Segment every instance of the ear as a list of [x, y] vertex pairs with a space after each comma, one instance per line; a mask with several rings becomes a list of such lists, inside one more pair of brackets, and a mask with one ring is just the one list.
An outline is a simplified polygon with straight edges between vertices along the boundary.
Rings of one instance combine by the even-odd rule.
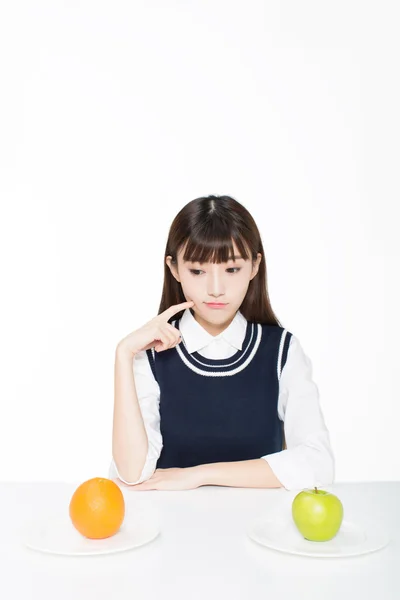
[[261, 253], [259, 253], [258, 252], [256, 261], [254, 263], [252, 273], [250, 279], [251, 280], [257, 275], [262, 257]]
[[166, 263], [170, 269], [171, 272], [174, 278], [180, 283], [180, 281], [178, 271], [176, 265], [177, 264], [172, 263], [172, 256], [167, 256], [166, 259]]

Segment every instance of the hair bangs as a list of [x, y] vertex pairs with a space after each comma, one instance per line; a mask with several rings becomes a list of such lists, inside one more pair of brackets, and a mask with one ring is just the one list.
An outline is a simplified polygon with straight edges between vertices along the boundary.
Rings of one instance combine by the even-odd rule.
[[240, 236], [231, 235], [227, 236], [214, 237], [204, 235], [191, 235], [186, 244], [183, 256], [183, 260], [189, 262], [196, 262], [203, 264], [208, 262], [219, 263], [225, 263], [231, 260], [235, 260], [235, 251], [233, 241], [235, 242], [238, 252], [236, 255], [246, 260], [250, 259], [246, 245]]

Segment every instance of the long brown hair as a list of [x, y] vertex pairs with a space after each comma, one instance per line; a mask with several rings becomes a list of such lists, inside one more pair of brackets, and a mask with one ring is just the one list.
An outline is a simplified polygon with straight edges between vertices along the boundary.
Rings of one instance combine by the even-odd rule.
[[[240, 307], [240, 311], [247, 320], [251, 322], [281, 326], [271, 307], [267, 287], [267, 278], [265, 256], [260, 234], [254, 219], [246, 208], [232, 197], [211, 195], [207, 197], [199, 197], [186, 204], [175, 217], [170, 228], [164, 256], [164, 282], [158, 314], [162, 313], [169, 307], [186, 301], [181, 285], [173, 276], [165, 260], [167, 256], [172, 256], [172, 261], [176, 266], [178, 253], [185, 246], [183, 260], [203, 263], [208, 262], [222, 263], [234, 256], [233, 239], [242, 258], [256, 261], [259, 252], [262, 256], [257, 275], [251, 280], [245, 297]], [[184, 311], [174, 314], [173, 319], [179, 319]]]

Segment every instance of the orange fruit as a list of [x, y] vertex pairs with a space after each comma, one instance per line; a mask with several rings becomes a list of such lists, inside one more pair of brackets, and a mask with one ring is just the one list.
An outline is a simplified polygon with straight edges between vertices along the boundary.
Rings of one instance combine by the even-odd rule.
[[69, 508], [69, 515], [73, 525], [83, 536], [92, 539], [101, 539], [109, 537], [115, 534], [120, 528], [124, 519], [125, 513], [125, 503], [123, 493], [117, 484], [110, 479], [98, 477], [95, 477], [84, 482], [76, 489], [70, 501]]

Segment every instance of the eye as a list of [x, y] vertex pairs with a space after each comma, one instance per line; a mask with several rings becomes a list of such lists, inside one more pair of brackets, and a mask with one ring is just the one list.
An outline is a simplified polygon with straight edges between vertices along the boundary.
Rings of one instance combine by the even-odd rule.
[[[238, 272], [242, 269], [239, 267], [237, 268], [228, 268], [227, 271], [231, 274], [235, 274], [233, 273]], [[190, 269], [190, 273], [195, 276], [198, 276], [203, 271], [195, 269]]]

